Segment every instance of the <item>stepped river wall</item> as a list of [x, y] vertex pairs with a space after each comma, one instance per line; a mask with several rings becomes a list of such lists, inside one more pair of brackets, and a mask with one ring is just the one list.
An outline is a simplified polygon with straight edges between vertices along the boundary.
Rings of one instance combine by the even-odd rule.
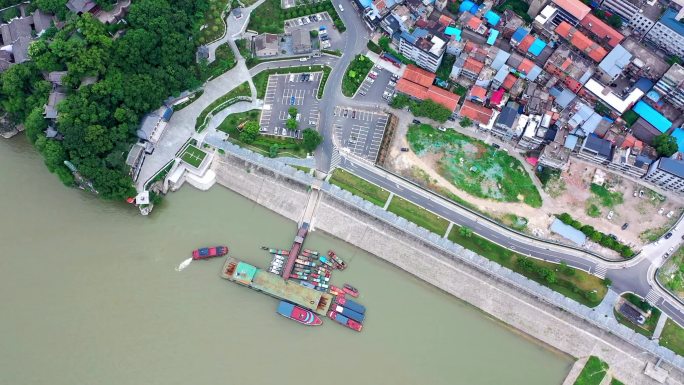
[[[576, 314], [523, 287], [513, 284], [508, 277], [513, 273], [505, 269], [468, 262], [482, 260], [482, 258], [433, 234], [423, 237], [424, 230], [389, 213], [373, 215], [373, 211], [380, 208], [362, 200], [340, 198], [350, 195], [324, 182], [312, 222], [313, 229], [323, 231], [362, 249], [467, 302], [516, 329], [562, 352], [577, 358], [597, 355], [609, 364], [611, 374], [625, 383], [643, 385], [659, 383], [644, 374], [645, 365], [657, 362], [657, 356], [644, 350], [641, 346], [601, 325], [586, 319], [586, 315]], [[306, 208], [312, 177], [287, 166], [263, 158], [263, 165], [240, 153], [236, 155], [229, 154], [217, 156], [212, 165], [218, 183], [295, 222], [300, 221]], [[666, 384], [684, 384], [684, 375], [678, 362], [663, 362], [660, 366], [669, 372]], [[382, 217], [394, 216], [395, 224]], [[440, 245], [450, 243], [450, 249]], [[645, 342], [635, 336], [634, 341]]]

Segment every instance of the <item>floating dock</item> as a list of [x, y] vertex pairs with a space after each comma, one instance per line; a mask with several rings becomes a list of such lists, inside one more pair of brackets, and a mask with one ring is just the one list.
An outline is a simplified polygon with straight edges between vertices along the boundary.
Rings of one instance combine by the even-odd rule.
[[297, 258], [300, 252], [309, 228], [309, 223], [303, 223], [299, 229], [295, 237], [291, 248], [289, 254], [287, 262], [282, 272], [282, 276], [285, 280], [289, 279], [295, 264]]
[[301, 285], [296, 281], [287, 281], [281, 276], [267, 272], [243, 261], [240, 261], [232, 257], [227, 257], [220, 276], [223, 278], [269, 295], [278, 299], [287, 301], [312, 311], [320, 315], [325, 316], [333, 302], [333, 297], [331, 294], [309, 288]]

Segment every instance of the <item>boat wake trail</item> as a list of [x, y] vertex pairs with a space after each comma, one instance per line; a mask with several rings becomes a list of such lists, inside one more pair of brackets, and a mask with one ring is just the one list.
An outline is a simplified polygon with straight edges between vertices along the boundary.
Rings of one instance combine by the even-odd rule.
[[193, 259], [191, 258], [189, 258], [185, 260], [176, 267], [175, 270], [180, 272], [181, 271], [185, 269], [186, 267], [190, 265]]

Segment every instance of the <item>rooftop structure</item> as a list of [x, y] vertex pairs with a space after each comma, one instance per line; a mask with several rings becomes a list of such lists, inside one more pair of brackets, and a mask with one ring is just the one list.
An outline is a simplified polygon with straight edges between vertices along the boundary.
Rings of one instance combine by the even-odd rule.
[[562, 21], [555, 30], [555, 32], [566, 39], [577, 49], [598, 63], [606, 56], [607, 52], [605, 49], [580, 32], [565, 21]]
[[253, 37], [254, 48], [254, 52], [257, 57], [265, 57], [274, 56], [279, 53], [279, 41], [280, 39], [278, 35], [265, 33], [265, 34], [258, 35]]
[[636, 103], [645, 93], [637, 87], [635, 87], [627, 94], [621, 97], [614, 93], [610, 88], [603, 85], [594, 79], [590, 79], [584, 86], [585, 89], [589, 91], [599, 99], [620, 114], [624, 113], [628, 109]]
[[618, 45], [599, 63], [598, 67], [608, 79], [606, 82], [611, 82], [621, 75], [624, 70], [630, 63], [633, 55], [620, 45]]
[[611, 142], [605, 139], [603, 139], [594, 134], [591, 134], [586, 137], [578, 154], [580, 158], [602, 164], [606, 164], [613, 158], [613, 146]]
[[654, 184], [664, 189], [674, 191], [680, 193], [684, 192], [684, 161], [663, 157], [652, 163], [644, 177], [645, 180]]
[[292, 47], [295, 54], [309, 53], [312, 49], [311, 37], [309, 31], [303, 28], [298, 28], [292, 31]]
[[580, 231], [571, 226], [567, 225], [561, 221], [557, 218], [555, 218], [550, 227], [550, 230], [555, 233], [566, 239], [571, 241], [579, 246], [583, 246], [586, 242], [586, 235]]
[[581, 20], [580, 24], [595, 37], [596, 41], [606, 44], [611, 47], [616, 47], [624, 38], [624, 36], [604, 22], [592, 14], [589, 14]]
[[406, 68], [402, 78], [425, 87], [432, 85], [435, 79], [436, 75], [421, 68], [414, 66], [416, 65], [409, 64]]
[[679, 21], [682, 17], [677, 17], [678, 12], [671, 8], [666, 10], [660, 18], [646, 34], [646, 39], [653, 43], [670, 54], [684, 57], [684, 24]]
[[403, 55], [412, 60], [421, 67], [426, 69], [432, 72], [436, 72], [440, 65], [447, 46], [447, 36], [442, 34], [438, 36], [435, 31], [430, 31], [420, 28], [416, 28], [412, 33], [406, 32], [401, 32], [400, 37], [399, 52]]
[[679, 109], [684, 109], [684, 67], [675, 63], [671, 67], [654, 86], [653, 91], [658, 93], [659, 96]]
[[661, 132], [663, 133], [670, 129], [672, 125], [672, 122], [666, 118], [660, 113], [652, 107], [644, 102], [640, 100], [635, 106], [633, 110], [641, 117]]
[[89, 12], [95, 8], [97, 4], [95, 2], [88, 0], [69, 0], [66, 4], [67, 8], [72, 12], [78, 14]]
[[424, 100], [429, 99], [444, 106], [452, 112], [457, 108], [460, 96], [438, 87], [432, 84], [436, 75], [409, 64], [403, 76], [398, 82], [396, 87], [397, 91], [405, 94], [419, 100]]
[[465, 100], [458, 114], [462, 117], [467, 117], [476, 123], [480, 125], [485, 126], [489, 125], [495, 112], [492, 109], [482, 106], [467, 100]]
[[566, 21], [572, 25], [577, 25], [577, 23], [589, 14], [591, 10], [591, 8], [578, 0], [552, 0], [553, 3], [557, 5], [559, 11], [556, 18], [562, 21]]

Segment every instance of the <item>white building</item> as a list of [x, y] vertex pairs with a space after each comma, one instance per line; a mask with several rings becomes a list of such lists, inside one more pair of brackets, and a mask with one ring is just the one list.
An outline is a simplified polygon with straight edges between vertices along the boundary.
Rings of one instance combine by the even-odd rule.
[[643, 178], [647, 181], [664, 189], [681, 193], [684, 192], [684, 161], [667, 158], [661, 158], [651, 164], [646, 174]]

